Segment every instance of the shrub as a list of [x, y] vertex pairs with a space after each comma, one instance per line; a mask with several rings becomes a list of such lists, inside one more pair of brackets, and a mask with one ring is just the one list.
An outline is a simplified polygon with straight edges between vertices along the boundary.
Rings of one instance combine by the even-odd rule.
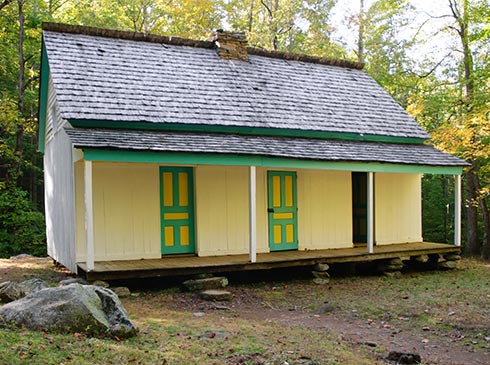
[[8, 257], [22, 253], [26, 253], [36, 256], [46, 256], [45, 230], [45, 224], [43, 214], [33, 209], [31, 206], [26, 192], [18, 188], [8, 189], [0, 186], [0, 257]]

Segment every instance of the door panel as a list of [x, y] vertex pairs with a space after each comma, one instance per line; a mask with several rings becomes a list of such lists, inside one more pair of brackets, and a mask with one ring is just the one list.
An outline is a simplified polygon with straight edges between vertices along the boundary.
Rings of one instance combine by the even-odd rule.
[[193, 169], [188, 167], [160, 167], [161, 197], [161, 211], [162, 241], [161, 248], [162, 254], [172, 254], [195, 253], [194, 225], [194, 207], [193, 184]]
[[294, 250], [298, 248], [297, 222], [296, 173], [292, 172], [268, 171], [268, 208], [269, 230], [269, 246], [271, 251]]

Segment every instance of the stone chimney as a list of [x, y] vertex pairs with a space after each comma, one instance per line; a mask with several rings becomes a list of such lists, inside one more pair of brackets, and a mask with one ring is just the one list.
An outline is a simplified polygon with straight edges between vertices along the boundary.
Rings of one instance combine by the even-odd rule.
[[218, 54], [221, 58], [228, 60], [233, 60], [248, 61], [249, 59], [247, 51], [247, 41], [245, 33], [237, 32], [231, 32], [220, 29], [213, 32], [209, 40], [214, 42], [217, 48]]

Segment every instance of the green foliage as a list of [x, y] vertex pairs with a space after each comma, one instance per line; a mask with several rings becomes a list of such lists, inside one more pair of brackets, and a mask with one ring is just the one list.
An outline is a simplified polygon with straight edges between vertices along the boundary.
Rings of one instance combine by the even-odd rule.
[[9, 189], [0, 186], [0, 257], [7, 257], [22, 253], [27, 253], [38, 256], [46, 256], [45, 231], [44, 216], [40, 213], [32, 209], [26, 192], [19, 189]]
[[443, 175], [425, 175], [422, 180], [422, 216], [424, 241], [444, 243], [452, 243], [454, 234], [454, 225], [453, 221], [454, 213], [454, 198], [453, 179]]

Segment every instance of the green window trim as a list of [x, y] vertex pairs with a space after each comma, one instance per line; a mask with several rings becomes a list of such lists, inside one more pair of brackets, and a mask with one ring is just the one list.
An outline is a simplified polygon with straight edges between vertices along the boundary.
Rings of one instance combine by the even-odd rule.
[[116, 129], [139, 130], [154, 130], [165, 131], [188, 132], [217, 133], [265, 136], [298, 137], [358, 141], [393, 143], [418, 144], [422, 144], [428, 139], [411, 137], [401, 137], [377, 135], [335, 132], [289, 129], [285, 129], [254, 127], [227, 126], [195, 124], [161, 123], [141, 122], [128, 122], [93, 120], [82, 120], [68, 119], [68, 121], [73, 127], [84, 128], [103, 128]]
[[396, 164], [392, 163], [344, 162], [293, 159], [242, 155], [182, 153], [163, 153], [135, 151], [84, 149], [84, 159], [92, 161], [125, 162], [147, 163], [170, 164], [200, 165], [198, 164], [211, 165], [246, 166], [257, 166], [277, 168], [290, 168], [309, 169], [372, 172], [422, 173], [437, 174], [458, 175], [462, 174], [463, 167], [459, 166], [437, 166]]
[[41, 59], [41, 67], [40, 84], [39, 95], [38, 118], [39, 122], [38, 133], [38, 151], [42, 153], [44, 152], [45, 144], [45, 138], [46, 124], [48, 96], [49, 80], [50, 71], [49, 66], [47, 53], [45, 45], [43, 40], [42, 44]]

